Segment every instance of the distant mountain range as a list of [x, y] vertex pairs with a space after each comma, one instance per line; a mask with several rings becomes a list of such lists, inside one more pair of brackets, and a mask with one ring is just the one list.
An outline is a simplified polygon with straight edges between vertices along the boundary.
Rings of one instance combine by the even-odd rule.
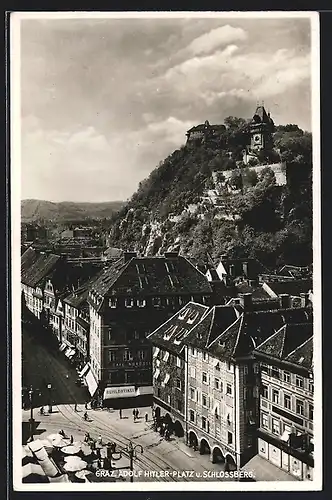
[[96, 203], [78, 202], [59, 202], [57, 203], [48, 201], [32, 199], [21, 200], [21, 217], [23, 222], [28, 222], [41, 220], [50, 221], [55, 221], [59, 222], [72, 220], [108, 218], [110, 217], [124, 206], [125, 202], [121, 201], [116, 201]]

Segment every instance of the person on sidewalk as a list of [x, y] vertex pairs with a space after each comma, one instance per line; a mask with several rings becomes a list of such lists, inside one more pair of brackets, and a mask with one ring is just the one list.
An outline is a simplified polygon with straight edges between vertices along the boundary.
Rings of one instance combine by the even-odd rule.
[[88, 403], [86, 401], [85, 406], [86, 411], [88, 408]]
[[139, 417], [139, 411], [140, 410], [136, 409], [136, 419], [140, 418]]
[[148, 420], [148, 414], [146, 411], [145, 416], [145, 421], [147, 424]]
[[74, 411], [77, 412], [78, 411], [77, 408], [77, 403], [75, 403], [74, 407]]
[[73, 440], [73, 435], [71, 435], [70, 440], [70, 444], [73, 444], [74, 438]]
[[133, 409], [133, 419], [135, 422], [136, 418], [136, 411], [137, 410]]
[[122, 410], [120, 407], [119, 412], [119, 416], [121, 420], [122, 418]]

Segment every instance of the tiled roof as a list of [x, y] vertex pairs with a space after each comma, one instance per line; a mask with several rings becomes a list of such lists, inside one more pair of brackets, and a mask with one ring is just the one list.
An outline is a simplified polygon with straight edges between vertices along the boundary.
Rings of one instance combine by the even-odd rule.
[[262, 123], [269, 123], [267, 124], [273, 123], [273, 120], [268, 116], [264, 107], [264, 106], [261, 105], [257, 106], [253, 119], [251, 120], [254, 121], [255, 121], [255, 116], [258, 116], [260, 119]]
[[87, 280], [82, 285], [67, 296], [63, 299], [63, 302], [68, 304], [76, 308], [80, 308], [83, 304], [87, 302], [87, 299], [89, 291], [93, 285], [93, 284], [99, 276], [95, 275]]
[[278, 270], [277, 274], [279, 275], [283, 275], [289, 277], [291, 277], [296, 279], [300, 279], [309, 274], [310, 274], [310, 270], [309, 267], [302, 267], [290, 265], [284, 265], [283, 267]]
[[285, 361], [307, 368], [309, 370], [313, 369], [313, 337], [311, 337], [289, 354], [285, 359]]
[[245, 281], [242, 282], [235, 285], [235, 288], [238, 294], [249, 293], [253, 294], [252, 295], [253, 300], [258, 299], [269, 299], [270, 297], [268, 293], [263, 289], [262, 285], [257, 285], [252, 286], [250, 285]]
[[194, 302], [190, 302], [168, 320], [150, 334], [148, 337], [154, 344], [161, 346], [165, 349], [179, 353], [182, 349], [187, 340], [189, 333], [201, 320], [207, 312], [209, 308], [205, 306]]
[[163, 295], [190, 294], [202, 293], [211, 294], [212, 290], [205, 276], [200, 272], [185, 258], [180, 256], [174, 257], [134, 257], [126, 262], [122, 259], [120, 259], [100, 273], [92, 288], [92, 290], [101, 296], [105, 296], [109, 293], [115, 294], [146, 295]]
[[[21, 282], [31, 287], [35, 287], [54, 271], [55, 268], [62, 259], [59, 255], [51, 254], [47, 254], [40, 252], [36, 258], [32, 256], [32, 252], [28, 258], [24, 258], [23, 263], [23, 268], [21, 271]], [[27, 267], [27, 262], [30, 258], [31, 255], [31, 264]], [[24, 256], [23, 253], [22, 260]]]
[[[236, 357], [245, 356], [251, 353], [257, 346], [261, 344], [279, 330], [286, 324], [310, 323], [312, 320], [312, 314], [310, 310], [300, 308], [296, 309], [283, 309], [272, 311], [258, 311], [244, 312], [219, 335], [213, 339], [211, 335], [211, 342], [206, 348], [217, 356], [229, 358]], [[201, 331], [200, 335], [204, 338], [211, 327], [211, 320], [209, 325], [209, 315], [208, 314], [199, 325], [191, 332], [190, 337], [191, 339], [195, 331]]]
[[38, 258], [39, 254], [34, 248], [30, 247], [22, 254], [21, 259], [21, 274], [22, 274], [28, 270], [34, 263]]
[[203, 319], [190, 333], [186, 341], [187, 344], [202, 349], [206, 348], [237, 319], [238, 315], [234, 307], [224, 306], [213, 306]]
[[259, 274], [268, 272], [264, 265], [256, 259], [246, 258], [241, 258], [233, 259], [228, 257], [221, 260], [220, 264], [221, 263], [225, 269], [226, 273], [230, 275], [230, 266], [233, 266], [234, 272], [233, 276], [236, 277], [243, 276], [244, 274], [243, 264], [248, 263], [248, 278], [256, 279]]
[[256, 352], [264, 354], [280, 359], [287, 359], [290, 353], [291, 353], [310, 338], [313, 336], [313, 323], [302, 323], [298, 324], [294, 324], [286, 324], [270, 337], [256, 348]]
[[308, 293], [312, 288], [313, 284], [311, 279], [302, 279], [298, 280], [291, 280], [271, 282], [266, 282], [264, 285], [270, 289], [271, 289], [274, 294], [278, 295], [283, 294], [287, 294], [291, 296], [300, 296], [300, 293]]

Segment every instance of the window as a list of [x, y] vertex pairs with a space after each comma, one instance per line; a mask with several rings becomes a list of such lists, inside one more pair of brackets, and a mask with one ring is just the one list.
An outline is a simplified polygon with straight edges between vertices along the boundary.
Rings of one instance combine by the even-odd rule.
[[195, 401], [195, 389], [191, 387], [190, 388], [189, 392], [190, 394], [190, 399], [194, 401]]
[[168, 394], [166, 400], [167, 398], [167, 403], [170, 404], [171, 404], [171, 396], [169, 395]]
[[297, 376], [296, 377], [296, 386], [300, 388], [303, 388], [304, 386], [304, 384], [303, 377]]
[[227, 369], [228, 371], [232, 371], [232, 365], [228, 360], [227, 365]]
[[138, 359], [143, 360], [147, 359], [146, 358], [146, 351], [142, 350], [139, 350], [138, 353]]
[[265, 399], [269, 399], [269, 390], [267, 385], [262, 385], [262, 397], [267, 398]]
[[176, 378], [176, 388], [180, 390], [181, 390], [182, 387], [181, 380], [180, 378]]
[[270, 370], [268, 365], [264, 363], [262, 363], [261, 366], [261, 372], [268, 374], [270, 374]]
[[141, 308], [142, 308], [146, 306], [146, 300], [144, 299], [138, 299], [137, 302], [137, 306]]
[[202, 427], [205, 431], [207, 428], [207, 419], [204, 417], [202, 417]]
[[196, 369], [193, 367], [191, 367], [190, 373], [191, 377], [195, 379], [196, 377]]
[[228, 444], [232, 444], [233, 442], [233, 434], [230, 432], [227, 433], [228, 439], [227, 437], [228, 441]]
[[140, 338], [140, 335], [138, 331], [136, 329], [134, 332], [134, 339], [137, 340]]
[[208, 373], [204, 372], [202, 374], [202, 382], [206, 384], [208, 384], [208, 381], [207, 374]]
[[165, 362], [167, 362], [169, 358], [169, 352], [167, 351], [166, 350], [163, 358], [164, 363]]
[[133, 360], [133, 356], [131, 351], [127, 350], [125, 350], [123, 356], [124, 361], [129, 361]]
[[292, 431], [292, 430], [291, 426], [285, 423], [284, 422], [283, 428], [284, 432], [286, 432], [291, 433]]
[[192, 347], [191, 350], [191, 355], [195, 357], [197, 356], [197, 352], [196, 348]]
[[133, 298], [126, 298], [125, 301], [125, 307], [129, 308], [133, 307], [134, 303], [134, 302]]
[[268, 415], [267, 415], [263, 413], [262, 413], [261, 417], [261, 421], [262, 427], [268, 429], [269, 427], [269, 422]]
[[291, 410], [291, 396], [287, 394], [284, 394], [284, 407], [290, 410]]
[[279, 404], [279, 391], [275, 389], [273, 389], [272, 392], [272, 399], [273, 403]]
[[271, 374], [272, 377], [278, 379], [280, 379], [280, 370], [278, 368], [272, 367]]
[[296, 399], [296, 413], [300, 415], [304, 415], [304, 402], [301, 400]]
[[208, 408], [208, 406], [207, 395], [203, 394], [202, 395], [202, 405], [207, 408]]
[[280, 434], [280, 421], [276, 419], [272, 419], [272, 433], [278, 435]]
[[190, 410], [190, 420], [191, 422], [195, 422], [195, 414], [194, 410]]
[[247, 375], [248, 373], [248, 367], [246, 364], [244, 367], [244, 374]]
[[110, 350], [109, 353], [109, 361], [113, 362], [116, 361], [116, 351], [112, 350]]
[[314, 382], [311, 378], [308, 383], [308, 389], [310, 392], [314, 392]]
[[284, 371], [283, 374], [283, 380], [288, 383], [290, 383], [291, 380], [290, 373], [286, 371]]
[[209, 361], [209, 358], [207, 353], [205, 352], [203, 352], [203, 360], [207, 362]]
[[181, 367], [181, 358], [177, 356], [176, 359], [176, 363], [177, 367]]
[[257, 374], [259, 373], [259, 365], [256, 363], [254, 363], [253, 368], [254, 373]]
[[152, 305], [155, 307], [160, 307], [161, 305], [161, 298], [159, 297], [156, 297], [152, 298]]
[[109, 299], [109, 307], [114, 308], [116, 308], [117, 304], [117, 298], [113, 297]]
[[215, 389], [219, 390], [220, 386], [220, 380], [217, 378], [215, 378], [215, 382], [214, 386], [215, 384]]
[[232, 388], [231, 384], [227, 383], [226, 390], [226, 394], [228, 395], [232, 395]]
[[313, 413], [314, 409], [312, 404], [309, 403], [309, 419], [312, 420], [313, 420]]

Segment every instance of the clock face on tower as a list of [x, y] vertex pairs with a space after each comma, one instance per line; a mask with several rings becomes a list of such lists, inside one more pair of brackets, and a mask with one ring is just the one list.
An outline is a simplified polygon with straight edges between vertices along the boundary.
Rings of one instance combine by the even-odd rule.
[[261, 136], [259, 134], [255, 134], [257, 135], [254, 135], [253, 139], [255, 144], [260, 144], [261, 142]]

